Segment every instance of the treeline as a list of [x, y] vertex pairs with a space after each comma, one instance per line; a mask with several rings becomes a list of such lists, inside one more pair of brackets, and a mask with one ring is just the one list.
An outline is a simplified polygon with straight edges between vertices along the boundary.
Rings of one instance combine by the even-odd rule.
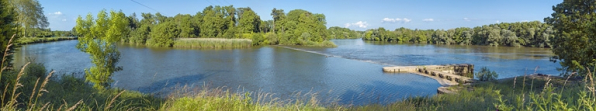
[[126, 17], [128, 22], [127, 29], [123, 31], [125, 35], [121, 40], [122, 42], [136, 44], [144, 44], [152, 46], [167, 47], [173, 46], [175, 40], [179, 38], [232, 38], [251, 39], [254, 45], [262, 45], [266, 44], [279, 45], [326, 45], [335, 46], [329, 40], [329, 33], [327, 32], [325, 15], [313, 13], [299, 9], [289, 11], [287, 14], [281, 9], [273, 9], [271, 14], [274, 20], [263, 20], [249, 7], [235, 8], [231, 5], [229, 6], [209, 6], [193, 15], [189, 14], [178, 14], [172, 17], [163, 15], [159, 13], [152, 14], [150, 13], [141, 13], [141, 20], [137, 19], [137, 15], [134, 13]]
[[336, 26], [335, 26], [328, 28], [328, 33], [330, 34], [330, 38], [337, 39], [350, 39], [361, 38], [362, 36], [362, 32], [351, 30], [348, 28], [344, 28]]
[[555, 30], [550, 25], [536, 21], [530, 22], [501, 23], [479, 26], [473, 28], [463, 27], [445, 30], [425, 30], [401, 28], [396, 29], [393, 31], [386, 30], [383, 28], [373, 29], [367, 30], [363, 39], [373, 41], [380, 41], [404, 43], [420, 43], [441, 44], [452, 45], [456, 44], [461, 45], [479, 45], [502, 46], [513, 46], [518, 47], [522, 46], [527, 47], [551, 47], [550, 40], [554, 35]]

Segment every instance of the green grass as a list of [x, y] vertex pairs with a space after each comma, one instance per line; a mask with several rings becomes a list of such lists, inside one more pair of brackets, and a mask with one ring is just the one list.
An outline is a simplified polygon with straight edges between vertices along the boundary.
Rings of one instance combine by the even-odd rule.
[[193, 48], [214, 49], [227, 49], [240, 48], [244, 48], [251, 47], [252, 45], [252, 40], [248, 39], [233, 39], [213, 38], [181, 38], [174, 40], [174, 42], [173, 47], [184, 48]]
[[71, 108], [74, 110], [86, 110], [90, 109], [97, 110], [157, 110], [162, 102], [166, 102], [162, 98], [158, 98], [147, 94], [143, 94], [135, 91], [130, 91], [114, 88], [103, 90], [96, 90], [81, 77], [83, 73], [63, 74], [56, 75], [53, 72], [47, 73], [42, 63], [31, 63], [23, 68], [24, 72], [7, 70], [7, 74], [4, 79], [11, 80], [5, 83], [5, 89], [0, 92], [4, 93], [0, 110], [43, 110], [47, 109], [52, 110], [65, 110]]
[[257, 111], [270, 111], [293, 110], [304, 110], [308, 111], [323, 110], [328, 110], [328, 109], [318, 104], [318, 100], [316, 98], [316, 94], [311, 94], [304, 99], [290, 100], [280, 100], [271, 96], [271, 94], [263, 93], [257, 93], [254, 97], [252, 93], [247, 92], [242, 94], [236, 93], [232, 93], [228, 90], [221, 88], [205, 88], [207, 89], [191, 90], [183, 90], [186, 91], [191, 91], [187, 94], [182, 94], [178, 93], [177, 96], [171, 98], [162, 106], [160, 110], [169, 111], [181, 111], [198, 110], [215, 111], [213, 110], [222, 111], [250, 111], [248, 110]]
[[65, 40], [73, 40], [77, 38], [69, 37], [47, 37], [43, 38], [35, 37], [22, 37], [20, 38], [14, 43], [19, 44], [29, 44], [40, 43], [49, 42]]
[[351, 107], [348, 109], [353, 110], [392, 110], [396, 109], [405, 110], [453, 110], [455, 111], [468, 110], [474, 111], [481, 110], [567, 110], [571, 109], [578, 110], [595, 110], [596, 103], [594, 89], [594, 85], [588, 84], [584, 81], [568, 81], [564, 78], [554, 78], [549, 79], [539, 78], [529, 78], [519, 77], [504, 80], [480, 83], [468, 86], [453, 86], [449, 89], [456, 89], [461, 90], [456, 94], [441, 94], [430, 97], [412, 97], [401, 101], [386, 105], [370, 105]]

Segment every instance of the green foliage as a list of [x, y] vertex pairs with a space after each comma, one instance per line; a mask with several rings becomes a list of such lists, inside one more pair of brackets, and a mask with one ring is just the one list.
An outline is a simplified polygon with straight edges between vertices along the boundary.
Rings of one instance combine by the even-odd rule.
[[344, 28], [336, 26], [333, 27], [330, 27], [328, 30], [329, 35], [330, 33], [330, 38], [335, 39], [350, 39], [361, 38], [357, 32], [353, 30], [348, 29], [350, 28]]
[[375, 41], [395, 42], [402, 43], [422, 43], [443, 44], [450, 45], [454, 44], [465, 45], [479, 45], [502, 46], [510, 46], [519, 47], [523, 46], [528, 47], [551, 47], [549, 42], [551, 38], [555, 36], [551, 35], [555, 32], [550, 25], [536, 21], [530, 22], [501, 23], [479, 26], [473, 28], [463, 27], [445, 30], [440, 29], [438, 30], [422, 30], [416, 29], [398, 28], [393, 31], [388, 31], [381, 27], [377, 29], [368, 30], [364, 35], [364, 40]]
[[171, 22], [166, 22], [156, 25], [153, 31], [151, 31], [151, 39], [150, 37], [147, 41], [147, 45], [151, 46], [160, 47], [171, 47], [174, 43], [174, 37], [177, 37], [180, 31], [176, 26], [176, 25]]
[[[4, 0], [0, 1], [0, 50], [0, 54], [5, 55], [7, 54], [5, 53], [12, 53], [10, 52], [5, 52], [5, 50], [9, 44], [10, 43], [8, 43], [11, 38], [16, 32], [15, 27], [17, 27], [17, 23], [16, 18], [17, 20], [17, 14], [11, 6], [7, 0]], [[11, 66], [12, 56], [8, 56], [7, 58], [6, 56], [6, 62], [3, 62], [5, 63], [1, 65], [4, 67], [9, 67]], [[17, 35], [13, 40], [19, 39]], [[10, 49], [14, 49], [14, 47], [10, 47]], [[2, 75], [4, 74], [0, 74], [0, 78]]]
[[80, 15], [77, 19], [77, 23], [75, 27], [76, 30], [81, 37], [78, 38], [79, 42], [76, 47], [80, 50], [84, 52], [89, 54], [91, 59], [94, 66], [89, 69], [86, 69], [86, 80], [94, 83], [94, 87], [98, 89], [103, 89], [110, 86], [108, 85], [112, 82], [111, 75], [116, 71], [121, 70], [121, 67], [115, 66], [118, 61], [120, 54], [115, 45], [115, 43], [119, 41], [121, 37], [125, 36], [122, 31], [125, 30], [128, 21], [126, 19], [125, 15], [121, 11], [119, 12], [110, 11], [109, 18], [104, 9], [98, 13], [96, 21], [89, 13], [84, 21]]
[[[293, 10], [286, 15], [281, 9], [273, 9], [274, 20], [264, 21], [249, 7], [241, 8], [235, 8], [231, 6], [206, 6], [202, 12], [198, 12], [194, 15], [186, 14], [178, 14], [172, 17], [165, 16], [160, 14], [142, 13], [142, 20], [137, 20], [135, 14], [125, 17], [127, 23], [125, 28], [121, 30], [124, 35], [119, 41], [134, 44], [142, 44], [150, 46], [163, 47], [172, 47], [177, 43], [185, 43], [177, 46], [186, 47], [190, 44], [195, 43], [181, 42], [175, 42], [175, 39], [182, 38], [233, 38], [250, 39], [254, 41], [253, 45], [297, 45], [322, 46], [336, 46], [330, 42], [322, 43], [333, 38], [330, 34], [335, 32], [327, 30], [325, 16], [322, 14], [315, 14], [302, 9]], [[342, 32], [336, 32], [350, 38], [354, 38], [359, 34], [346, 28], [334, 28]], [[209, 42], [212, 43], [220, 43], [218, 42]], [[236, 47], [234, 46], [225, 46], [228, 47]]]
[[498, 78], [498, 74], [494, 71], [490, 71], [487, 67], [483, 67], [479, 72], [475, 74], [475, 78], [476, 77], [479, 79], [477, 80], [484, 81], [492, 81], [497, 79]]
[[563, 70], [565, 71], [564, 75], [566, 75], [570, 72], [583, 72], [580, 74], [584, 74], [587, 72], [585, 68], [593, 69], [596, 65], [596, 61], [593, 56], [596, 56], [596, 43], [593, 42], [596, 38], [594, 38], [596, 29], [594, 25], [596, 24], [595, 20], [596, 14], [596, 1], [590, 0], [586, 1], [576, 0], [566, 0], [552, 8], [553, 12], [550, 17], [544, 19], [546, 23], [553, 26], [554, 32], [552, 35], [554, 35], [549, 43], [552, 44], [552, 49], [555, 56], [551, 60], [559, 60]]
[[261, 22], [260, 17], [249, 7], [245, 8], [239, 8], [240, 13], [238, 13], [239, 19], [237, 28], [239, 28], [243, 34], [244, 33], [259, 32], [259, 26]]
[[36, 0], [8, 0], [11, 5], [15, 10], [18, 14], [17, 19], [16, 19], [19, 25], [23, 27], [22, 30], [21, 28], [23, 34], [20, 36], [27, 36], [30, 35], [25, 32], [31, 31], [31, 29], [35, 30], [35, 28], [43, 29], [49, 26], [49, 23], [43, 11], [43, 8], [40, 3]]
[[134, 44], [146, 44], [147, 41], [146, 41], [150, 34], [151, 30], [151, 28], [147, 25], [142, 25], [142, 26], [131, 32], [128, 39], [129, 43]]

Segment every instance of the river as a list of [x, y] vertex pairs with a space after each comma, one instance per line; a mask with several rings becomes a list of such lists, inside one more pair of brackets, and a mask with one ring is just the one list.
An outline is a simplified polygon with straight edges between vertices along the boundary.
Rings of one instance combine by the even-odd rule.
[[[482, 67], [487, 67], [499, 73], [499, 78], [504, 78], [533, 73], [541, 73], [555, 75], [560, 74], [556, 69], [560, 65], [549, 61], [548, 57], [553, 55], [549, 49], [535, 48], [497, 47], [479, 46], [398, 44], [363, 41], [359, 39], [331, 40], [337, 44], [338, 48], [318, 48], [291, 46], [264, 46], [241, 49], [219, 50], [174, 49], [170, 48], [149, 48], [140, 46], [118, 45], [121, 55], [121, 59], [117, 66], [122, 66], [123, 70], [115, 73], [112, 77], [115, 81], [112, 86], [130, 90], [136, 90], [144, 93], [161, 94], [167, 94], [180, 86], [197, 87], [207, 86], [212, 87], [225, 87], [234, 92], [273, 93], [275, 98], [286, 99], [295, 98], [297, 94], [314, 93], [323, 103], [336, 102], [343, 104], [352, 104], [389, 103], [410, 96], [430, 96], [436, 94], [436, 89], [441, 86], [435, 79], [408, 73], [399, 74], [383, 73], [381, 68], [387, 66], [473, 63], [477, 72]], [[15, 54], [15, 65], [20, 66], [29, 59], [44, 63], [47, 69], [52, 69], [61, 74], [70, 74], [74, 72], [80, 72], [92, 66], [88, 55], [75, 48], [77, 40], [55, 42], [35, 44], [22, 46]]]

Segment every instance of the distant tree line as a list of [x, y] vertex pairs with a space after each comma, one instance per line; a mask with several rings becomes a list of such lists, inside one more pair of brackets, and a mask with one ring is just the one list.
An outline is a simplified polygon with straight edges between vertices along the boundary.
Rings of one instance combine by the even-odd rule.
[[76, 37], [75, 31], [74, 30], [70, 31], [63, 31], [55, 30], [53, 31], [49, 28], [32, 28], [27, 30], [30, 30], [27, 32], [25, 37]]
[[363, 40], [376, 41], [394, 42], [403, 43], [424, 43], [435, 44], [458, 45], [479, 45], [502, 46], [511, 46], [518, 47], [522, 46], [527, 47], [551, 47], [550, 40], [554, 35], [555, 30], [550, 25], [536, 21], [530, 22], [501, 23], [479, 26], [473, 28], [463, 27], [445, 30], [441, 29], [437, 30], [426, 30], [399, 28], [392, 31], [381, 28], [367, 30], [364, 36]]
[[337, 39], [350, 39], [361, 38], [363, 33], [358, 31], [351, 30], [348, 28], [344, 28], [336, 26], [335, 26], [328, 28], [328, 33], [330, 34], [330, 38]]
[[143, 44], [152, 46], [167, 47], [171, 47], [177, 38], [236, 38], [253, 39], [253, 45], [262, 45], [266, 44], [281, 45], [304, 45], [333, 44], [327, 40], [331, 39], [327, 30], [325, 15], [321, 14], [312, 13], [308, 11], [299, 9], [293, 10], [286, 14], [283, 9], [273, 9], [271, 14], [274, 20], [263, 20], [249, 7], [235, 8], [231, 5], [229, 6], [209, 6], [193, 15], [189, 14], [178, 14], [172, 17], [166, 16], [159, 13], [152, 14], [150, 13], [141, 13], [141, 20], [137, 19], [137, 15], [134, 13], [126, 17], [128, 24], [126, 29], [124, 30], [125, 36], [121, 38], [121, 42], [136, 44]]

